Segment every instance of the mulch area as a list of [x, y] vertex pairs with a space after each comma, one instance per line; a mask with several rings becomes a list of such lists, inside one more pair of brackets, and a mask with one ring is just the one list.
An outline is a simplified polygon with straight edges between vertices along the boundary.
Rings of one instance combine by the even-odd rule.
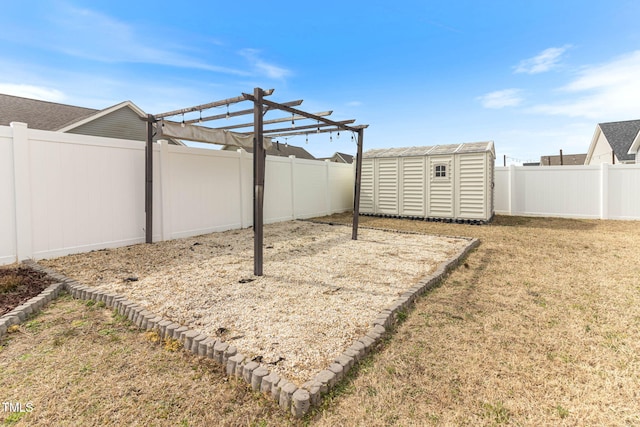
[[0, 316], [10, 311], [24, 302], [37, 295], [53, 282], [53, 281], [44, 274], [21, 266], [19, 267], [8, 267], [0, 268]]

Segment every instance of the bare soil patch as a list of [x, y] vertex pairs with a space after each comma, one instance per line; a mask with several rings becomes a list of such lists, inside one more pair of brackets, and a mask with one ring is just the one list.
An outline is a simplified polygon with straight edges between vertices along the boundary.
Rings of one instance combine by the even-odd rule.
[[0, 267], [0, 316], [8, 312], [43, 291], [52, 281], [43, 274], [22, 266]]

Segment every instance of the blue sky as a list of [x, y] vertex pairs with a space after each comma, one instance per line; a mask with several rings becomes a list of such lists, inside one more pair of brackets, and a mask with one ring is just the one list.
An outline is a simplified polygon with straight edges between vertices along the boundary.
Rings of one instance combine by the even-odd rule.
[[[40, 0], [4, 2], [0, 22], [0, 92], [94, 108], [104, 108], [129, 99], [149, 113], [158, 113], [236, 96], [257, 86], [277, 89], [270, 99], [281, 102], [304, 98], [301, 108], [311, 112], [334, 110], [333, 120], [353, 119], [370, 125], [365, 134], [365, 149], [455, 143], [494, 140], [499, 165], [506, 154], [509, 163], [539, 159], [540, 155], [586, 152], [597, 122], [640, 119], [640, 2], [636, 0], [582, 1], [565, 0], [455, 1], [354, 1], [294, 2], [212, 1], [204, 2]], [[337, 151], [355, 153], [355, 147], [347, 136], [339, 139], [323, 134], [288, 141], [303, 146], [316, 156], [328, 156]], [[270, 112], [265, 119], [281, 116]]]

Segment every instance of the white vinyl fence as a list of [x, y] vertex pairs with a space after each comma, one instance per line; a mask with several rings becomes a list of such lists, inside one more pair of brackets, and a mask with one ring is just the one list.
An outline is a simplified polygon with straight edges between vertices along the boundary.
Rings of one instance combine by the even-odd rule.
[[[30, 258], [38, 259], [145, 242], [144, 163], [145, 146], [143, 142], [34, 130], [21, 123], [12, 123], [12, 127], [0, 126], [0, 265]], [[174, 146], [163, 143], [154, 145], [154, 173], [153, 240], [158, 241], [251, 226], [253, 204], [252, 155], [245, 152], [234, 152]], [[354, 169], [351, 165], [309, 160], [267, 156], [264, 210], [266, 223], [331, 214], [350, 210], [353, 206]]]
[[622, 165], [603, 164], [592, 166], [549, 166], [533, 167], [521, 166], [495, 167], [495, 210], [496, 214], [535, 216], [630, 220], [640, 220], [640, 164]]

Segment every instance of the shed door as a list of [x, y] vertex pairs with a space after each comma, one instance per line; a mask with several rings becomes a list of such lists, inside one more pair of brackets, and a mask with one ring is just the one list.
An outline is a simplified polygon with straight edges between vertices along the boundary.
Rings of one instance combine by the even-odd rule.
[[476, 153], [472, 154], [463, 154], [459, 155], [459, 190], [458, 217], [465, 219], [486, 219], [486, 213], [487, 209], [486, 202], [486, 190], [488, 177], [486, 173], [485, 161], [485, 157], [484, 153]]
[[429, 197], [427, 217], [449, 218], [453, 218], [454, 212], [454, 181], [453, 156], [431, 156], [426, 158], [429, 166]]
[[379, 158], [377, 161], [377, 170], [376, 174], [377, 186], [377, 213], [394, 215], [398, 214], [398, 158]]
[[425, 216], [425, 161], [424, 157], [407, 157], [402, 160], [402, 208], [401, 215], [414, 216]]

